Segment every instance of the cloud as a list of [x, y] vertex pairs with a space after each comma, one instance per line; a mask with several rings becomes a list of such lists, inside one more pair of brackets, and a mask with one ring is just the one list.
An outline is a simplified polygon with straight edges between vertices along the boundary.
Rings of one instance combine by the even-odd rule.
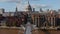
[[[50, 8], [51, 6], [52, 5], [40, 4], [31, 4], [31, 7], [34, 8]], [[24, 12], [25, 8], [26, 10], [27, 4], [18, 4], [18, 8], [19, 10], [23, 10]]]
[[6, 2], [11, 2], [20, 3], [22, 1], [20, 0], [10, 0]]
[[39, 0], [28, 0], [31, 1], [41, 1]]
[[18, 9], [18, 10], [22, 11], [26, 11], [25, 10], [27, 6], [27, 4], [19, 4], [17, 5]]
[[52, 5], [40, 4], [32, 4], [32, 7], [35, 8], [50, 8], [51, 6]]
[[[0, 2], [13, 2], [20, 3], [18, 2], [23, 1], [21, 0], [0, 0]], [[40, 0], [28, 0], [30, 1], [38, 1]], [[24, 1], [29, 1], [27, 0], [23, 0]]]
[[[4, 2], [13, 3], [17, 3], [17, 6], [19, 10], [25, 10], [26, 8], [27, 2], [23, 2], [21, 3], [21, 1], [28, 1], [26, 0], [0, 0], [0, 2]], [[50, 8], [50, 5], [42, 4], [31, 4], [32, 8]], [[41, 1], [39, 0], [28, 0], [31, 1]], [[23, 3], [24, 3], [26, 4], [21, 4]]]
[[21, 0], [0, 0], [0, 2], [13, 2], [20, 3]]

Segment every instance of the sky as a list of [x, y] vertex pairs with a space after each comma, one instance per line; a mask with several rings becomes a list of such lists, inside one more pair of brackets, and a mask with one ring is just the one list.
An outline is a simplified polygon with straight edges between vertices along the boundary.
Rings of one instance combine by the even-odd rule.
[[[34, 8], [37, 10], [39, 10], [39, 8], [48, 9], [52, 9], [56, 10], [60, 9], [60, 0], [29, 0], [29, 2], [33, 9]], [[28, 0], [0, 0], [0, 9], [3, 8], [4, 8], [6, 12], [11, 11], [15, 11], [16, 6], [17, 6], [19, 11], [21, 11], [25, 10], [27, 3]]]

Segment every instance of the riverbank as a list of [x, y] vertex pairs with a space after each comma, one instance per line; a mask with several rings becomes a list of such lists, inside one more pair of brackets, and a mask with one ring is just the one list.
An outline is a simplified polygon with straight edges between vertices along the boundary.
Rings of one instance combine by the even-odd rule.
[[24, 34], [24, 30], [23, 29], [11, 28], [0, 28], [0, 34]]

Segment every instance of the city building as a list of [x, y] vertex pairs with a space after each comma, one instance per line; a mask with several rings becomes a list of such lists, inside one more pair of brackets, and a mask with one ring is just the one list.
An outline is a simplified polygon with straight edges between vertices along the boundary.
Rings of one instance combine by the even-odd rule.
[[20, 27], [20, 25], [25, 25], [29, 20], [30, 23], [35, 25], [40, 28], [41, 27], [48, 27], [46, 28], [53, 27], [59, 27], [60, 25], [60, 10], [56, 11], [57, 10], [50, 10], [48, 9], [47, 11], [43, 11], [41, 7], [40, 10], [41, 11], [35, 11], [35, 8], [32, 8], [30, 4], [29, 5], [29, 1], [28, 4], [26, 8], [26, 11], [18, 11], [18, 10], [17, 6], [15, 12], [4, 12], [4, 9], [0, 9], [0, 26], [6, 26], [13, 27], [11, 26]]

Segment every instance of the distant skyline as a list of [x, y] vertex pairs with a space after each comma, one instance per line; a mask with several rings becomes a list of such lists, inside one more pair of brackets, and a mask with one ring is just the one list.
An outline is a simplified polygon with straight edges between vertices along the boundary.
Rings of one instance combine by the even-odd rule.
[[[41, 8], [46, 9], [44, 8], [49, 9], [56, 9], [54, 10], [60, 9], [60, 0], [29, 0], [31, 6], [36, 8], [36, 10], [40, 10], [38, 9]], [[7, 11], [5, 12], [11, 11], [15, 11], [16, 5], [18, 8], [18, 10], [24, 10], [25, 9], [27, 4], [27, 0], [0, 0], [0, 8], [3, 8]]]

